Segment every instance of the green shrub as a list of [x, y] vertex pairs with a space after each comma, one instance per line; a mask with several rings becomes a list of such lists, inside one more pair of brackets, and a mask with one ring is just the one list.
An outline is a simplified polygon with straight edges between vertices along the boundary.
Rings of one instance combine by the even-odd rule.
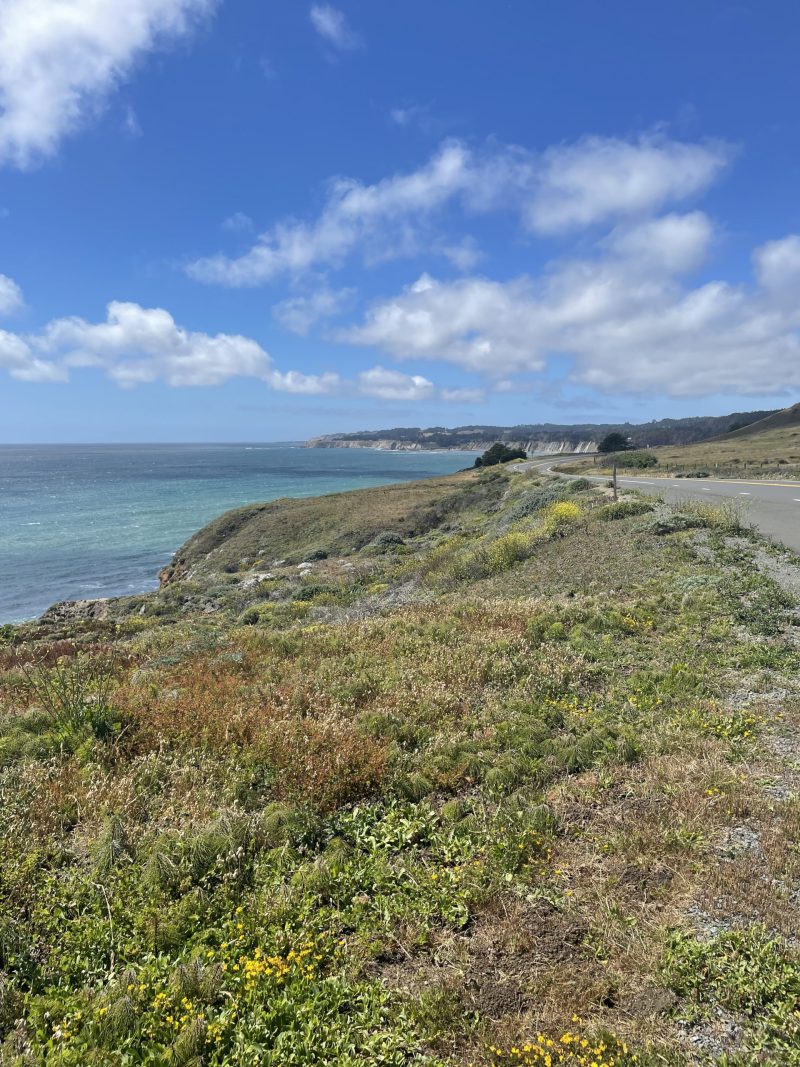
[[551, 504], [565, 499], [573, 490], [573, 483], [552, 480], [549, 482], [527, 491], [514, 503], [507, 510], [504, 517], [507, 526], [520, 520], [536, 514]]
[[370, 551], [377, 553], [383, 553], [391, 551], [405, 545], [405, 540], [400, 534], [394, 531], [388, 530], [381, 533], [367, 546]]
[[617, 501], [603, 506], [594, 513], [601, 521], [613, 521], [652, 512], [655, 507], [653, 501], [639, 497]]
[[319, 548], [311, 551], [304, 556], [304, 562], [315, 562], [327, 559], [329, 555], [328, 551], [324, 549]]
[[699, 516], [678, 512], [656, 516], [650, 525], [650, 531], [658, 535], [664, 535], [701, 527], [706, 525]]
[[614, 462], [620, 467], [636, 469], [645, 469], [657, 466], [658, 462], [657, 458], [652, 452], [646, 451], [632, 451], [616, 454], [609, 457], [608, 462]]

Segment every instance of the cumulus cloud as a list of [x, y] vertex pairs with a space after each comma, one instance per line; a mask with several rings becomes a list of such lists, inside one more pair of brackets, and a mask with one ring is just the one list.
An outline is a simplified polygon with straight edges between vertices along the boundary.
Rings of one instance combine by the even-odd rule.
[[295, 370], [279, 371], [268, 354], [255, 340], [241, 335], [190, 331], [177, 324], [171, 314], [162, 308], [145, 308], [131, 302], [110, 302], [105, 321], [93, 324], [80, 317], [57, 318], [39, 333], [25, 337], [0, 330], [0, 366], [16, 379], [34, 382], [59, 382], [68, 380], [70, 372], [78, 368], [96, 368], [122, 388], [160, 381], [176, 387], [218, 386], [234, 378], [253, 378], [276, 391], [302, 395], [353, 394], [384, 400], [420, 401], [437, 399], [458, 400], [457, 392], [439, 389], [426, 378], [376, 366], [349, 380], [332, 371], [316, 375]]
[[309, 295], [290, 298], [275, 305], [272, 311], [280, 323], [287, 329], [301, 336], [306, 336], [315, 324], [324, 318], [328, 318], [339, 313], [347, 302], [353, 297], [355, 290], [348, 288], [333, 290], [325, 287]]
[[783, 239], [769, 242], [757, 249], [754, 254], [754, 267], [756, 276], [764, 290], [781, 300], [800, 303], [800, 236], [792, 235]]
[[361, 373], [358, 378], [359, 390], [362, 394], [385, 400], [397, 400], [408, 401], [432, 399], [436, 394], [436, 388], [430, 380], [418, 375], [410, 375], [378, 366]]
[[291, 370], [284, 373], [276, 369], [269, 354], [253, 339], [234, 334], [210, 334], [188, 330], [177, 324], [169, 312], [160, 308], [144, 308], [135, 303], [114, 301], [109, 304], [105, 321], [93, 324], [78, 316], [53, 320], [40, 333], [24, 336], [0, 331], [0, 366], [8, 370], [12, 377], [32, 381], [65, 381], [73, 368], [92, 367], [100, 369], [119, 385], [127, 387], [161, 380], [172, 386], [216, 386], [236, 377], [254, 378], [278, 391], [302, 394], [325, 394], [337, 391], [342, 383], [337, 373], [310, 375]]
[[715, 142], [695, 144], [677, 142], [662, 136], [650, 134], [631, 141], [610, 138], [588, 137], [572, 145], [555, 146], [545, 152], [538, 170], [535, 191], [527, 210], [528, 221], [533, 230], [549, 233], [597, 224], [611, 218], [648, 213], [701, 192], [708, 188], [731, 159], [730, 146]]
[[270, 358], [257, 342], [243, 336], [223, 334], [212, 335], [188, 331], [177, 325], [169, 312], [160, 308], [142, 308], [139, 304], [115, 301], [108, 305], [106, 322], [94, 324], [77, 317], [60, 319], [50, 323], [35, 342], [44, 353], [61, 355], [66, 366], [102, 366], [113, 380], [125, 386], [162, 379], [172, 386], [218, 385], [235, 376], [267, 378], [271, 370]]
[[[797, 296], [800, 273], [800, 237], [792, 236], [762, 246], [754, 251], [755, 284], [744, 286], [715, 280], [693, 287], [682, 282], [680, 275], [698, 264], [713, 235], [708, 219], [695, 213], [682, 217], [670, 216], [616, 233], [600, 243], [596, 257], [554, 262], [542, 275], [499, 282], [477, 276], [444, 283], [425, 275], [395, 298], [376, 303], [361, 325], [341, 332], [339, 339], [380, 349], [399, 359], [445, 360], [496, 380], [495, 388], [508, 389], [513, 374], [541, 371], [554, 353], [571, 358], [571, 379], [605, 391], [663, 393], [675, 396], [697, 396], [715, 393], [768, 394], [800, 387], [800, 306]], [[652, 237], [664, 236], [666, 248], [653, 252]]]
[[57, 365], [37, 357], [25, 340], [15, 334], [0, 330], [0, 367], [8, 371], [13, 378], [24, 381], [35, 382], [54, 382], [66, 380], [67, 375], [65, 370]]
[[505, 284], [484, 278], [468, 278], [449, 283], [438, 282], [426, 274], [396, 298], [376, 304], [369, 312], [363, 325], [341, 331], [340, 338], [351, 343], [379, 348], [400, 359], [443, 359], [475, 372], [506, 374], [514, 370], [542, 370], [545, 363], [544, 353], [537, 351], [529, 341], [531, 322], [529, 303], [530, 284], [527, 278]]
[[219, 255], [199, 260], [189, 265], [189, 273], [198, 280], [232, 286], [259, 285], [286, 274], [299, 275], [316, 267], [340, 265], [355, 249], [360, 248], [368, 259], [378, 260], [418, 250], [417, 226], [467, 186], [471, 155], [462, 145], [452, 142], [444, 145], [426, 165], [414, 172], [390, 177], [372, 185], [365, 185], [353, 179], [337, 179], [331, 183], [326, 203], [319, 217], [312, 222], [282, 221], [260, 236], [251, 249], [237, 259]]
[[310, 9], [309, 17], [313, 27], [325, 43], [340, 51], [349, 51], [359, 48], [363, 44], [361, 37], [351, 30], [342, 11], [329, 4], [313, 4]]
[[698, 211], [687, 214], [670, 214], [635, 225], [614, 228], [606, 243], [609, 249], [628, 261], [639, 271], [675, 273], [684, 273], [699, 267], [705, 260], [712, 244], [714, 233], [712, 222], [704, 213]]
[[12, 279], [6, 275], [0, 274], [0, 315], [7, 315], [12, 314], [20, 309], [24, 306], [22, 291], [17, 283]]
[[[195, 260], [187, 269], [199, 281], [236, 287], [260, 285], [286, 275], [297, 276], [319, 267], [340, 268], [350, 256], [358, 253], [367, 265], [398, 257], [432, 253], [449, 259], [459, 270], [473, 269], [479, 255], [473, 241], [438, 232], [446, 209], [456, 207], [468, 214], [514, 211], [531, 231], [551, 232], [611, 220], [623, 225], [657, 209], [662, 205], [701, 192], [713, 181], [729, 157], [729, 150], [717, 144], [684, 144], [653, 135], [629, 142], [599, 137], [552, 149], [538, 156], [517, 146], [494, 146], [478, 152], [458, 140], [446, 140], [424, 165], [407, 173], [390, 176], [370, 185], [346, 177], [331, 181], [322, 211], [311, 222], [285, 218], [260, 235], [251, 248], [237, 258], [221, 254]], [[688, 231], [693, 222], [679, 224]]]
[[129, 74], [136, 61], [163, 42], [186, 34], [214, 5], [215, 0], [37, 0], [0, 0], [0, 162], [24, 167], [56, 150], [62, 139], [94, 114], [116, 85]]

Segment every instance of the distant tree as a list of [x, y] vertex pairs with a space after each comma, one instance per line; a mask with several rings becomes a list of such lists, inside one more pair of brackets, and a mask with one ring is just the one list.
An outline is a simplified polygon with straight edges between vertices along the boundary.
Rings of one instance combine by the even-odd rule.
[[526, 459], [527, 453], [521, 449], [511, 448], [502, 443], [498, 442], [485, 451], [482, 456], [475, 459], [475, 467], [486, 467], [508, 462], [515, 459]]
[[610, 432], [603, 437], [598, 446], [598, 452], [605, 454], [630, 450], [631, 446], [627, 437], [618, 432]]

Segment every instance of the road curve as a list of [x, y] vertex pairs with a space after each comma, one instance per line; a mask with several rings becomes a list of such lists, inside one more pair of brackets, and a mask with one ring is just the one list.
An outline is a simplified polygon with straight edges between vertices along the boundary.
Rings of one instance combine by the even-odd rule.
[[[696, 499], [714, 502], [734, 498], [746, 504], [745, 521], [751, 523], [764, 535], [800, 553], [800, 482], [727, 480], [715, 479], [685, 479], [618, 476], [619, 487], [634, 488], [645, 493], [661, 496], [672, 503], [687, 499]], [[516, 470], [537, 469], [544, 473], [564, 478], [587, 477], [593, 482], [608, 484], [609, 476], [568, 475], [552, 470], [553, 456], [545, 460], [535, 460], [516, 465]]]

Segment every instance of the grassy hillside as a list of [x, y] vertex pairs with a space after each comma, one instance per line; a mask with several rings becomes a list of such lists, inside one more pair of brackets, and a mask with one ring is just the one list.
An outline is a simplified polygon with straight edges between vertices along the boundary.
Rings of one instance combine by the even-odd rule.
[[740, 528], [736, 514], [702, 506], [676, 514], [632, 495], [613, 505], [602, 490], [494, 469], [421, 484], [232, 512], [189, 542], [160, 593], [108, 602], [100, 614], [74, 610], [0, 634], [0, 1065], [14, 1065], [391, 1065], [563, 1065], [800, 1064], [797, 758], [800, 575], [793, 562]]
[[[647, 450], [658, 462], [658, 467], [649, 471], [648, 477], [661, 472], [667, 475], [681, 474], [690, 475], [705, 472], [722, 477], [781, 477], [800, 478], [800, 405], [795, 405], [757, 422], [711, 440], [688, 445], [666, 446]], [[587, 470], [594, 465], [592, 459], [576, 461], [560, 469], [576, 472]]]
[[800, 404], [796, 404], [787, 408], [769, 415], [764, 418], [740, 427], [726, 435], [729, 438], [738, 438], [780, 429], [797, 430], [800, 426]]
[[222, 570], [229, 564], [239, 565], [242, 560], [257, 564], [278, 559], [299, 563], [309, 554], [320, 553], [333, 554], [360, 549], [388, 529], [402, 535], [416, 535], [436, 524], [446, 512], [458, 510], [460, 501], [465, 499], [463, 490], [474, 481], [473, 473], [466, 472], [451, 476], [408, 483], [302, 499], [288, 498], [229, 511], [194, 535], [177, 553], [163, 579]]

